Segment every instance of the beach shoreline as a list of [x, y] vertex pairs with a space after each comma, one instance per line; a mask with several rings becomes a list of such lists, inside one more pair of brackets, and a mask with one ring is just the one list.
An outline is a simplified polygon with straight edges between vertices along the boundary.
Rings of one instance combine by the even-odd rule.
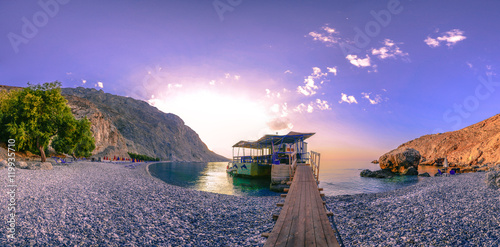
[[500, 240], [500, 190], [488, 188], [484, 181], [485, 173], [468, 173], [452, 176], [427, 178], [419, 183], [392, 191], [370, 194], [361, 194], [330, 197], [326, 198], [328, 209], [334, 212], [335, 222], [344, 242], [345, 246], [500, 246]]
[[[280, 212], [276, 204], [284, 199], [273, 195], [268, 197], [234, 196], [198, 191], [167, 184], [149, 173], [148, 166], [154, 163], [139, 163], [135, 169], [126, 168], [124, 164], [92, 162], [76, 162], [68, 165], [55, 165], [53, 170], [16, 170], [18, 189], [17, 194], [18, 210], [16, 214], [16, 238], [13, 242], [6, 238], [6, 229], [0, 230], [0, 241], [14, 246], [37, 245], [87, 245], [94, 244], [111, 246], [132, 245], [187, 246], [262, 246], [266, 240], [260, 233], [271, 231], [275, 224], [271, 215]], [[449, 177], [428, 178], [414, 185], [387, 192], [326, 197], [327, 207], [333, 212], [336, 225], [346, 246], [415, 246], [428, 245], [441, 246], [452, 245], [471, 246], [479, 244], [498, 245], [500, 237], [500, 217], [492, 214], [500, 210], [499, 191], [487, 188], [484, 182], [484, 173], [472, 173]], [[7, 206], [8, 193], [0, 193], [1, 213], [4, 223], [8, 218]], [[5, 177], [0, 184], [6, 189], [7, 169], [1, 169], [0, 176]]]
[[[56, 246], [65, 245], [88, 245], [95, 244], [103, 246], [146, 245], [179, 246], [262, 246], [266, 240], [259, 235], [271, 230], [274, 224], [271, 215], [277, 210], [276, 205], [280, 197], [244, 197], [218, 194], [193, 190], [170, 185], [147, 174], [147, 164], [140, 164], [134, 169], [129, 169], [120, 164], [93, 162], [76, 162], [69, 165], [55, 165], [53, 170], [16, 170], [18, 208], [16, 212], [16, 237], [14, 241], [7, 239], [6, 232], [7, 224], [0, 232], [0, 242], [15, 246], [46, 245]], [[8, 220], [7, 204], [9, 199], [7, 193], [0, 193], [0, 217], [4, 223]], [[7, 176], [7, 169], [1, 169], [0, 176], [6, 178], [1, 180], [0, 184], [6, 192]]]

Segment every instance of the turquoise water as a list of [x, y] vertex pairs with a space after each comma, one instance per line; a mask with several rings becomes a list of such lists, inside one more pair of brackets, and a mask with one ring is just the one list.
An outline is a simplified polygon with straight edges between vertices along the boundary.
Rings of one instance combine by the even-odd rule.
[[202, 191], [232, 195], [247, 196], [263, 196], [280, 195], [269, 190], [269, 178], [259, 179], [255, 179], [234, 177], [226, 173], [226, 167], [229, 162], [221, 162], [199, 163], [181, 162], [183, 163], [157, 163], [149, 166], [149, 170], [152, 175], [170, 184]]
[[[269, 190], [269, 179], [254, 179], [234, 177], [227, 174], [226, 171], [227, 162], [193, 163], [184, 162], [182, 163], [157, 163], [149, 166], [149, 170], [152, 175], [170, 184], [197, 190], [231, 195], [248, 196], [263, 196], [280, 195]], [[420, 181], [427, 178], [412, 176], [399, 176], [389, 179], [381, 179], [360, 177], [359, 174], [363, 169], [378, 170], [380, 166], [364, 161], [336, 161], [322, 163], [320, 169], [320, 187], [324, 188], [324, 193], [329, 196], [365, 193], [372, 193], [388, 191], [418, 183]], [[419, 167], [419, 173], [428, 172], [434, 175], [438, 170], [434, 167]]]

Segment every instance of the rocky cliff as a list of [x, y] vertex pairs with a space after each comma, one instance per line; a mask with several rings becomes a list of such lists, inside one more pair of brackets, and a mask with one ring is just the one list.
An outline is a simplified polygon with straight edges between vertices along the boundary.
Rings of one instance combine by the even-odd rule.
[[398, 149], [411, 148], [418, 150], [422, 157], [420, 164], [429, 165], [440, 165], [446, 157], [451, 166], [462, 166], [492, 165], [500, 162], [500, 114], [499, 114], [488, 119], [460, 130], [438, 134], [426, 135], [403, 144], [398, 147]]
[[[93, 157], [114, 156], [129, 158], [128, 152], [142, 154], [168, 161], [224, 161], [228, 159], [209, 150], [206, 145], [202, 142], [196, 132], [184, 124], [183, 120], [176, 115], [162, 112], [145, 102], [126, 97], [118, 96], [106, 93], [101, 90], [80, 88], [62, 88], [62, 94], [66, 98], [74, 116], [78, 119], [86, 117], [91, 121], [91, 129], [96, 142], [96, 147], [93, 153]], [[0, 90], [8, 91], [22, 89], [21, 87], [16, 87], [0, 85]], [[4, 157], [4, 149], [0, 147], [0, 157]]]
[[96, 142], [95, 156], [127, 156], [127, 152], [137, 153], [172, 161], [223, 161], [227, 159], [211, 151], [207, 147], [200, 139], [196, 132], [184, 124], [183, 120], [174, 114], [162, 112], [145, 102], [131, 98], [113, 95], [100, 90], [80, 88], [63, 88], [62, 93], [68, 101], [74, 115], [78, 118], [85, 116], [91, 121], [94, 135]]

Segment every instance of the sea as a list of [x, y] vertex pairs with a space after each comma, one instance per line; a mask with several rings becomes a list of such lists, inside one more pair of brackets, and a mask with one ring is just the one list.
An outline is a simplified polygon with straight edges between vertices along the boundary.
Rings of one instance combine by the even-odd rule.
[[[273, 196], [281, 194], [269, 190], [269, 178], [259, 178], [261, 179], [235, 177], [226, 173], [227, 162], [192, 163], [188, 162], [168, 162], [166, 163], [157, 163], [149, 165], [149, 171], [151, 175], [160, 179], [169, 184], [202, 191], [231, 195], [242, 196]], [[362, 170], [366, 169], [375, 170], [380, 169], [379, 165], [364, 161], [334, 161], [321, 163], [319, 177], [320, 182], [319, 187], [323, 188], [325, 195], [329, 196], [348, 195], [364, 193], [375, 193], [388, 191], [412, 185], [429, 178], [413, 176], [398, 176], [388, 179], [366, 178], [359, 175]], [[428, 172], [431, 176], [437, 172], [437, 168], [428, 166], [419, 166], [419, 173]]]

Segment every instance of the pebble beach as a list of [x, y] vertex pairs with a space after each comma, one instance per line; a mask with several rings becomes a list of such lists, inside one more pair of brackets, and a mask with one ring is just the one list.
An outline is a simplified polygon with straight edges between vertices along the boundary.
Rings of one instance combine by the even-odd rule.
[[500, 246], [500, 190], [491, 189], [487, 187], [484, 181], [485, 173], [468, 173], [446, 177], [432, 177], [413, 185], [392, 191], [382, 193], [349, 195], [326, 198], [329, 209], [334, 212], [336, 225], [346, 246]]
[[[149, 175], [144, 163], [131, 170], [121, 164], [79, 162], [68, 165], [55, 165], [53, 170], [16, 170], [17, 202], [15, 240], [7, 239], [7, 227], [9, 194], [0, 193], [0, 212], [4, 228], [0, 233], [2, 246], [185, 246], [262, 246], [266, 240], [260, 233], [271, 231], [274, 224], [271, 215], [280, 212], [275, 203], [282, 202], [282, 198], [276, 196], [264, 197], [235, 196], [196, 191], [167, 184]], [[450, 177], [430, 178], [411, 186], [383, 193], [326, 197], [328, 209], [334, 212], [335, 222], [346, 246], [500, 246], [500, 191], [487, 188], [484, 182], [484, 172]], [[3, 190], [7, 192], [7, 169], [1, 169], [0, 174], [4, 179], [0, 180]]]
[[[2, 246], [155, 246], [262, 246], [266, 240], [260, 236], [262, 232], [270, 231], [273, 227], [272, 212], [277, 212], [276, 203], [281, 199], [277, 197], [239, 197], [192, 190], [170, 185], [150, 176], [146, 170], [146, 164], [141, 164], [135, 169], [130, 169], [121, 164], [79, 162], [64, 166], [55, 165], [53, 170], [16, 170], [17, 190], [16, 237], [14, 241], [7, 239], [6, 233], [7, 223], [3, 224], [0, 234], [0, 242]], [[7, 193], [3, 192], [0, 195], [2, 223], [8, 220], [7, 206], [9, 199]], [[5, 178], [2, 182], [2, 190], [6, 191], [7, 177], [7, 169], [1, 169], [0, 176]]]

